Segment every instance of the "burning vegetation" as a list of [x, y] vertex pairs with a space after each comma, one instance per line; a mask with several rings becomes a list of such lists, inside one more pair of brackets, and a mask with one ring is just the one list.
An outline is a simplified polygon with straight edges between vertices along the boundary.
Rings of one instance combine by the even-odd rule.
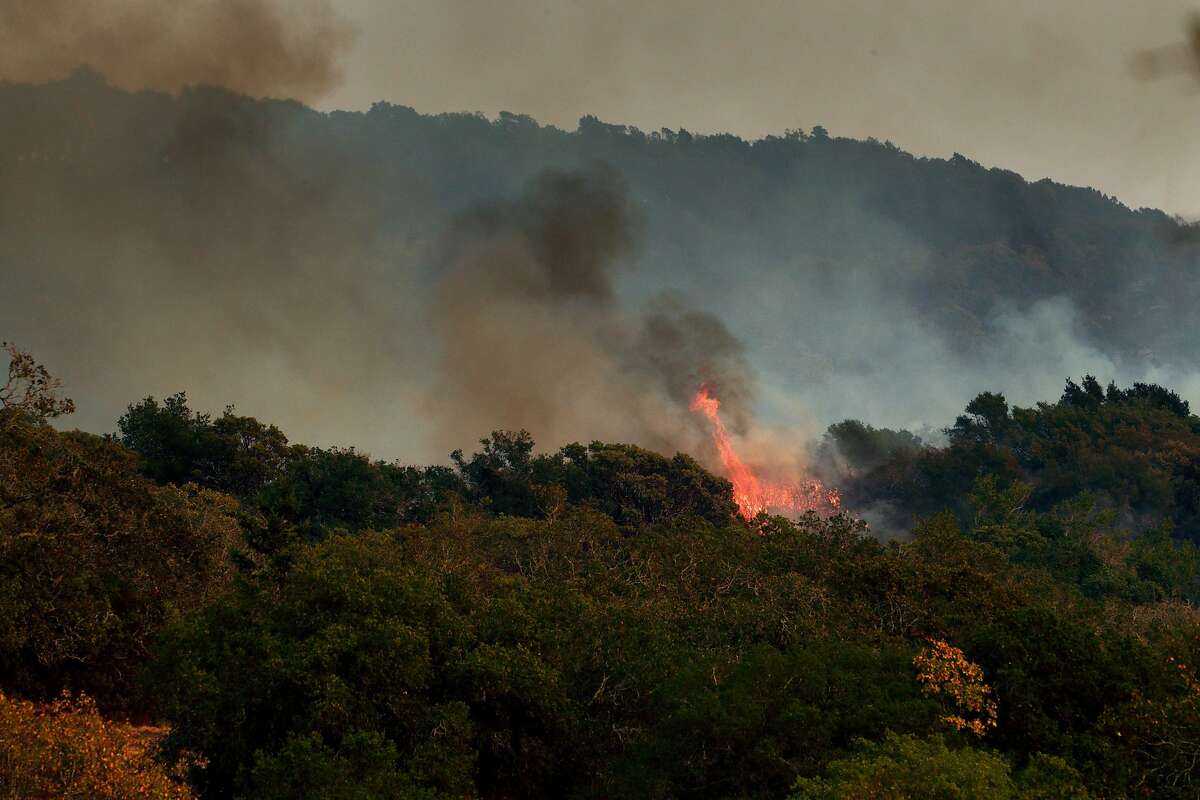
[[837, 488], [826, 488], [820, 480], [802, 475], [791, 481], [774, 482], [761, 477], [740, 457], [734, 448], [730, 434], [720, 416], [720, 400], [713, 395], [707, 385], [701, 385], [692, 400], [689, 410], [703, 414], [708, 422], [713, 442], [718, 452], [726, 477], [732, 482], [734, 498], [743, 517], [751, 519], [764, 512], [779, 513], [793, 518], [807, 512], [836, 513], [841, 509], [841, 498]]

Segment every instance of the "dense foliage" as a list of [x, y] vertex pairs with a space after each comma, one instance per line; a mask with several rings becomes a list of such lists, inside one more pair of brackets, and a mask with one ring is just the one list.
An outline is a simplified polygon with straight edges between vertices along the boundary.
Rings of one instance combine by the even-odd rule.
[[18, 371], [24, 362], [14, 358], [7, 387], [22, 386], [21, 392], [0, 392], [0, 673], [5, 676], [3, 688], [50, 699], [64, 686], [87, 691], [106, 703], [122, 707], [133, 701], [135, 675], [155, 635], [173, 615], [201, 607], [227, 587], [235, 572], [231, 553], [243, 541], [234, 498], [192, 485], [159, 485], [140, 475], [137, 455], [115, 443], [87, 433], [55, 431], [45, 415], [64, 409], [52, 399], [52, 385]]
[[865, 800], [923, 798], [930, 800], [1018, 800], [1087, 798], [1087, 792], [1075, 771], [1060, 758], [1040, 756], [1036, 758], [1013, 780], [1011, 764], [996, 754], [964, 748], [951, 750], [939, 736], [925, 741], [911, 736], [902, 737], [890, 732], [882, 743], [861, 741], [854, 755], [830, 763], [823, 779], [799, 779], [791, 800]]
[[[1080, 496], [1089, 496], [1098, 508], [1111, 512], [1124, 525], [1139, 530], [1165, 524], [1179, 537], [1200, 542], [1200, 421], [1177, 394], [1156, 385], [1136, 384], [1125, 391], [1110, 383], [1106, 389], [1091, 375], [1078, 382], [1068, 381], [1060, 401], [1027, 408], [1011, 408], [1002, 394], [984, 393], [975, 398], [947, 431], [946, 447], [888, 446], [887, 431], [871, 431], [876, 457], [860, 464], [845, 488], [851, 505], [887, 504], [894, 519], [918, 517], [949, 509], [967, 519], [973, 488], [980, 477], [992, 477], [1001, 488], [1022, 483], [1026, 486], [1010, 499], [1011, 507], [1042, 511], [1061, 510], [1059, 516], [1078, 513]], [[856, 454], [866, 446], [837, 426], [830, 430], [833, 448], [840, 451], [846, 441]], [[1042, 546], [1035, 539], [1060, 537], [1052, 531], [1042, 531], [1023, 546]]]
[[536, 454], [528, 432], [497, 432], [481, 442], [482, 450], [467, 458], [459, 451], [451, 455], [457, 470], [444, 467], [419, 468], [379, 461], [351, 449], [323, 449], [291, 445], [279, 430], [228, 409], [218, 419], [191, 411], [182, 393], [160, 403], [151, 397], [131, 407], [119, 421], [121, 443], [141, 456], [144, 473], [160, 482], [190, 482], [231, 494], [261, 511], [267, 521], [304, 532], [309, 539], [321, 538], [332, 530], [379, 530], [428, 521], [453, 496], [500, 514], [530, 517], [554, 516], [568, 505], [587, 505], [603, 512], [622, 526], [636, 526], [690, 515], [718, 524], [728, 521], [735, 510], [727, 483], [704, 470], [696, 461], [681, 453], [670, 459], [635, 446], [593, 443], [589, 446], [571, 444], [552, 454]]
[[[483, 798], [1194, 797], [1199, 786], [1200, 618], [1191, 606], [1200, 574], [1195, 548], [1162, 523], [1127, 531], [1133, 513], [1178, 517], [1180, 492], [1131, 492], [1185, 452], [1196, 421], [1179, 398], [1155, 386], [1097, 391], [1094, 380], [1069, 384], [1062, 400], [1030, 410], [1010, 409], [998, 395], [982, 395], [951, 428], [947, 447], [931, 448], [910, 435], [848, 422], [832, 429], [823, 455], [866, 487], [882, 486], [881, 475], [942, 475], [907, 534], [884, 543], [851, 516], [740, 519], [727, 484], [682, 455], [668, 458], [632, 446], [594, 443], [539, 454], [525, 432], [496, 432], [446, 467], [417, 468], [374, 460], [357, 451], [292, 445], [278, 429], [230, 410], [218, 417], [195, 413], [182, 395], [132, 404], [111, 440], [54, 429], [55, 386], [17, 370], [0, 417], [0, 573], [4, 578], [3, 691], [47, 701], [63, 687], [88, 689], [106, 712], [152, 717], [168, 725], [159, 767], [148, 766], [148, 749], [105, 753], [88, 779], [103, 787], [142, 773], [172, 792], [183, 767], [198, 797]], [[48, 708], [6, 698], [4, 707], [36, 727], [57, 716], [99, 726], [92, 707], [63, 700]], [[60, 780], [69, 748], [33, 762], [8, 755], [0, 781]], [[1085, 443], [1111, 440], [1098, 453], [1131, 454], [1112, 483]]]

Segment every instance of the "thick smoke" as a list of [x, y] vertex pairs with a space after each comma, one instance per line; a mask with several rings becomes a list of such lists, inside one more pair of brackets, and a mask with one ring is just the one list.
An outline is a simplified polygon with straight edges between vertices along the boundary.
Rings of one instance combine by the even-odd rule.
[[627, 267], [637, 239], [638, 220], [619, 172], [597, 165], [581, 172], [546, 171], [516, 199], [493, 203], [465, 214], [451, 227], [440, 269], [441, 279], [431, 317], [441, 345], [438, 376], [427, 408], [437, 423], [437, 442], [448, 449], [492, 427], [527, 428], [542, 442], [560, 444], [574, 439], [628, 441], [664, 450], [697, 450], [703, 439], [686, 405], [702, 381], [713, 387], [738, 427], [747, 425], [755, 384], [741, 344], [718, 318], [673, 296], [656, 296], [638, 313], [627, 312], [618, 301], [614, 280]]
[[0, 6], [0, 79], [33, 83], [59, 79], [83, 64], [99, 69], [114, 85], [134, 90], [147, 88], [174, 92], [193, 85], [217, 86], [249, 95], [316, 99], [338, 85], [342, 79], [339, 60], [353, 38], [350, 26], [335, 13], [327, 0], [42, 0], [6, 0]]
[[103, 433], [131, 400], [187, 389], [194, 408], [217, 413], [226, 404], [279, 425], [299, 442], [360, 446], [379, 456], [427, 464], [497, 428], [528, 428], [544, 448], [597, 438], [704, 455], [707, 431], [686, 407], [698, 382], [710, 383], [749, 460], [789, 464], [804, 438], [819, 438], [827, 424], [854, 417], [878, 427], [937, 430], [981, 390], [1002, 391], [1019, 406], [1058, 397], [1065, 377], [1090, 371], [1102, 380], [1163, 382], [1196, 401], [1194, 245], [1170, 238], [1190, 233], [1161, 214], [1129, 211], [1091, 192], [1023, 181], [964, 162], [919, 162], [884, 146], [818, 137], [745, 143], [664, 133], [652, 136], [590, 121], [571, 134], [510, 115], [493, 122], [469, 115], [426, 116], [384, 104], [365, 114], [318, 113], [293, 102], [260, 102], [217, 89], [125, 93], [86, 71], [60, 83], [0, 86], [0, 332], [60, 373], [80, 410], [67, 423]]
[[[240, 411], [276, 422], [297, 439], [319, 444], [376, 444], [385, 439], [390, 452], [408, 451], [420, 435], [404, 422], [413, 376], [422, 374], [416, 333], [398, 322], [416, 318], [421, 300], [410, 288], [426, 231], [438, 224], [423, 188], [400, 175], [378, 173], [321, 135], [322, 116], [294, 103], [259, 103], [216, 89], [186, 90], [179, 98], [150, 94], [130, 95], [110, 89], [93, 73], [79, 73], [67, 81], [37, 88], [0, 87], [6, 108], [29, 108], [27, 97], [38, 97], [35, 109], [9, 118], [0, 130], [0, 310], [5, 336], [36, 354], [62, 376], [80, 411], [68, 422], [92, 431], [111, 431], [126, 403], [186, 389], [194, 407], [212, 412], [234, 402]], [[394, 194], [384, 197], [383, 181]]]

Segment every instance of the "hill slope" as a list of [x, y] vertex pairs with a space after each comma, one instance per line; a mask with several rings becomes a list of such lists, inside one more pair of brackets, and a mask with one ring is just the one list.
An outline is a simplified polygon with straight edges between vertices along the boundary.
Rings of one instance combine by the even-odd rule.
[[[175, 96], [112, 90], [95, 73], [81, 72], [59, 84], [0, 86], [0, 262], [11, 277], [0, 306], [14, 337], [61, 365], [68, 382], [92, 403], [79, 420], [87, 427], [115, 417], [126, 397], [114, 384], [166, 395], [185, 384], [201, 402], [229, 399], [275, 414], [281, 395], [306, 396], [314, 370], [355, 391], [328, 391], [285, 411], [281, 422], [320, 441], [362, 441], [389, 418], [370, 397], [403, 395], [426, 372], [428, 287], [438, 282], [435, 253], [455, 213], [514, 193], [546, 167], [574, 169], [600, 159], [621, 171], [640, 220], [633, 268], [621, 275], [620, 295], [633, 306], [663, 289], [680, 293], [721, 317], [742, 340], [769, 386], [790, 391], [826, 422], [852, 415], [892, 426], [948, 419], [980, 390], [1003, 387], [1015, 401], [1029, 402], [1055, 393], [1066, 375], [1088, 370], [1103, 380], [1160, 379], [1188, 393], [1196, 356], [1189, 344], [1200, 302], [1195, 231], [1155, 210], [1132, 210], [1094, 190], [1037, 182], [957, 156], [949, 160], [916, 158], [887, 143], [832, 138], [820, 127], [755, 141], [666, 130], [648, 133], [587, 118], [569, 133], [508, 113], [493, 121], [471, 114], [421, 115], [407, 108], [379, 103], [367, 113], [318, 113], [295, 103], [253, 100], [203, 88]], [[420, 448], [420, 434], [392, 426], [384, 448]], [[71, 358], [79, 339], [101, 346], [100, 360]], [[283, 365], [267, 387], [257, 377], [266, 363]]]

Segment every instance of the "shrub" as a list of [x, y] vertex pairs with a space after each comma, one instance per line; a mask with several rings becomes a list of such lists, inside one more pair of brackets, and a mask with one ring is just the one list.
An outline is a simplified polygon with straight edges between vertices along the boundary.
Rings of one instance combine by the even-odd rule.
[[195, 796], [182, 778], [183, 764], [165, 768], [153, 758], [164, 729], [144, 728], [108, 721], [98, 715], [94, 702], [82, 694], [75, 700], [66, 694], [46, 706], [11, 698], [0, 693], [0, 797], [4, 800], [28, 800], [32, 798], [64, 798], [71, 800], [189, 800]]
[[42, 422], [12, 418], [0, 431], [0, 675], [4, 675], [4, 688], [49, 699], [65, 686], [90, 692], [104, 707], [129, 705], [132, 694], [132, 678], [153, 637], [172, 614], [199, 607], [228, 584], [235, 570], [230, 552], [241, 540], [234, 499], [194, 487], [158, 487], [138, 474], [135, 457], [115, 443], [82, 432], [61, 433]]
[[889, 732], [881, 743], [859, 740], [857, 751], [849, 757], [829, 762], [824, 777], [819, 779], [798, 779], [790, 800], [1052, 800], [1085, 800], [1089, 796], [1078, 773], [1061, 758], [1039, 754], [1032, 757], [1026, 767], [1014, 775], [1008, 761], [1000, 754], [967, 747], [952, 750], [939, 735], [925, 739]]

